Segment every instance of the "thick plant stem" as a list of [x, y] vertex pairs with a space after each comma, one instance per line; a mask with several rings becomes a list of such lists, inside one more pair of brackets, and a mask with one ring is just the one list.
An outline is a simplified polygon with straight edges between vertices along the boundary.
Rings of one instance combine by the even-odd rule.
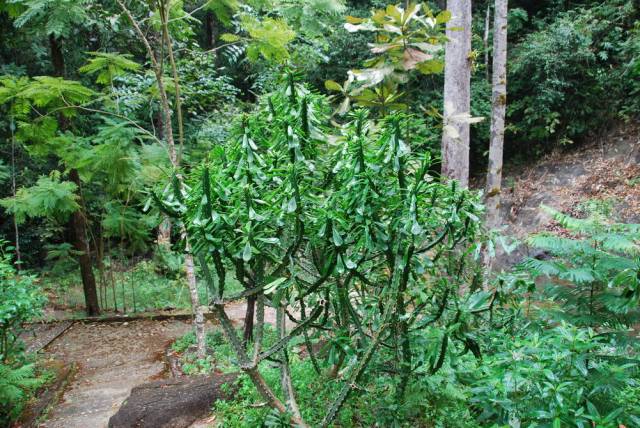
[[255, 330], [253, 359], [253, 364], [257, 364], [260, 353], [262, 351], [262, 347], [264, 334], [264, 295], [262, 292], [258, 294], [256, 302], [256, 321]]
[[247, 297], [247, 304], [244, 323], [243, 342], [245, 346], [251, 341], [253, 340], [254, 322], [254, 317], [256, 302], [256, 295], [251, 295]]
[[[223, 303], [218, 302], [213, 305], [215, 319], [222, 325], [224, 335], [234, 350], [241, 370], [248, 375], [259, 393], [269, 406], [283, 414], [287, 413], [287, 409], [284, 404], [280, 401], [271, 388], [266, 382], [258, 369], [256, 358], [252, 363], [248, 358], [244, 347], [233, 326], [224, 309]], [[304, 427], [308, 426], [302, 419], [293, 415], [290, 422], [296, 426]]]
[[[301, 420], [302, 418], [298, 405], [295, 398], [295, 394], [292, 383], [289, 362], [289, 358], [286, 345], [281, 352], [281, 385], [286, 401], [288, 409], [293, 416]], [[276, 319], [279, 340], [285, 338], [286, 334], [286, 327], [284, 310], [284, 306], [280, 305], [277, 309]]]

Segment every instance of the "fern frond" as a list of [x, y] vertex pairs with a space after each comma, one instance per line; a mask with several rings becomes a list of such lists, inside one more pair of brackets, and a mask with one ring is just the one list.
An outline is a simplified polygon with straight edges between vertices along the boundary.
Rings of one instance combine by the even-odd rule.
[[547, 233], [531, 235], [527, 240], [527, 243], [533, 247], [546, 250], [550, 252], [554, 255], [562, 255], [571, 254], [578, 251], [585, 250], [585, 242], [569, 238], [561, 237]]
[[521, 266], [527, 270], [539, 275], [555, 276], [560, 274], [563, 270], [563, 266], [553, 261], [539, 260], [532, 258], [524, 261]]
[[592, 282], [596, 280], [595, 273], [594, 271], [588, 268], [572, 268], [568, 269], [560, 274], [559, 277], [562, 279], [570, 281], [577, 284], [587, 284]]
[[132, 54], [107, 53], [99, 52], [88, 52], [93, 58], [89, 59], [88, 63], [79, 69], [80, 72], [88, 74], [97, 74], [96, 83], [106, 85], [111, 84], [116, 77], [124, 75], [128, 72], [133, 72], [139, 70], [141, 66], [136, 62], [131, 60]]

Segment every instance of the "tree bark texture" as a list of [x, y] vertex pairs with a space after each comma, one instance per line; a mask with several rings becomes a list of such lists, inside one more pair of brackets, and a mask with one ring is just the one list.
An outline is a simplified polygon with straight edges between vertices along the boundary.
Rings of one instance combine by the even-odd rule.
[[186, 230], [183, 229], [183, 238], [185, 242], [185, 263], [186, 275], [189, 288], [190, 296], [194, 318], [194, 326], [196, 338], [197, 352], [198, 358], [203, 359], [206, 357], [206, 346], [205, 325], [204, 312], [201, 306], [198, 294], [194, 263], [188, 238], [186, 234]]
[[491, 7], [490, 2], [487, 6], [485, 20], [485, 25], [483, 39], [484, 59], [486, 78], [488, 82], [491, 82], [490, 66], [489, 61], [489, 43], [490, 27]]
[[445, 47], [444, 126], [453, 128], [451, 133], [445, 128], [442, 138], [442, 175], [448, 178], [458, 180], [463, 187], [468, 187], [469, 167], [469, 142], [470, 134], [468, 121], [461, 120], [460, 116], [470, 113], [470, 88], [471, 66], [470, 54], [471, 50], [471, 0], [448, 0], [447, 9], [451, 12], [452, 17], [447, 26], [446, 35], [449, 40]]
[[169, 249], [171, 245], [171, 221], [169, 217], [163, 214], [162, 220], [158, 228], [157, 239], [157, 243], [159, 247], [163, 247]]
[[[99, 315], [100, 311], [99, 306], [95, 278], [93, 272], [89, 246], [86, 229], [86, 219], [82, 209], [78, 209], [71, 217], [70, 226], [72, 233], [74, 249], [79, 253], [78, 260], [80, 267], [82, 281], [87, 315], [92, 316]], [[81, 193], [81, 182], [77, 169], [71, 169], [69, 173], [69, 178], [78, 188], [79, 195]]]
[[492, 110], [489, 159], [486, 188], [486, 223], [489, 228], [498, 227], [500, 216], [501, 181], [502, 177], [505, 119], [507, 95], [507, 22], [508, 0], [496, 0], [495, 4], [493, 73], [492, 86]]

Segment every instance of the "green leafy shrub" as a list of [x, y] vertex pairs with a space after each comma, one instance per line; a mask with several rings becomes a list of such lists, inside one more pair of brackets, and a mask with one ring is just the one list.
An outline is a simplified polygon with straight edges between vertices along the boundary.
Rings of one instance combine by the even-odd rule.
[[41, 177], [34, 186], [27, 188], [22, 188], [18, 190], [15, 197], [8, 198], [0, 200], [0, 204], [7, 209], [10, 213], [14, 214], [19, 222], [23, 222], [26, 218], [39, 217], [44, 217], [60, 219], [65, 219], [72, 213], [78, 210], [79, 206], [77, 202], [76, 187], [74, 183], [67, 181], [61, 181], [59, 174], [52, 174], [52, 177]]
[[[289, 400], [302, 383], [289, 368], [294, 345], [327, 342], [325, 361], [309, 360], [318, 380], [340, 378], [331, 385], [332, 404], [312, 402], [297, 417], [310, 417], [316, 424], [327, 425], [342, 411], [349, 395], [359, 396], [350, 385], [360, 382], [372, 388], [370, 379], [384, 377], [400, 403], [414, 378], [434, 375], [454, 354], [471, 352], [479, 356], [474, 332], [480, 319], [493, 307], [498, 296], [477, 290], [481, 284], [474, 260], [481, 236], [479, 224], [480, 206], [476, 196], [452, 183], [442, 183], [430, 174], [431, 159], [419, 134], [412, 133], [413, 116], [395, 113], [379, 121], [370, 120], [366, 110], [355, 111], [338, 135], [331, 135], [326, 125], [330, 114], [326, 98], [315, 94], [288, 74], [279, 90], [262, 98], [259, 109], [236, 124], [229, 144], [212, 151], [209, 162], [196, 170], [184, 189], [175, 188], [160, 204], [165, 213], [181, 218], [187, 225], [193, 252], [198, 256], [205, 281], [209, 284], [212, 307], [235, 354], [236, 363], [252, 380], [272, 407], [285, 414], [275, 396], [265, 391], [271, 357], [278, 357], [284, 396]], [[256, 325], [245, 322], [244, 345], [224, 312], [224, 302], [244, 298], [256, 308]], [[278, 341], [271, 347], [264, 339], [262, 313], [266, 304], [276, 307]], [[243, 286], [244, 292], [230, 296], [225, 288], [230, 271]], [[298, 320], [298, 327], [287, 334], [282, 323], [286, 315]], [[322, 373], [321, 365], [329, 365], [328, 374]], [[392, 364], [390, 372], [381, 368]]]
[[23, 328], [23, 324], [40, 315], [43, 306], [46, 300], [34, 282], [35, 277], [17, 273], [12, 264], [11, 256], [2, 249], [0, 253], [0, 362], [5, 363], [12, 360], [18, 354], [20, 347], [19, 336]]
[[5, 250], [5, 242], [0, 242], [1, 247], [0, 252], [0, 424], [7, 425], [20, 415], [26, 402], [30, 399], [34, 390], [47, 380], [35, 372], [34, 365], [25, 363], [25, 359], [21, 348], [22, 344], [18, 336], [23, 330], [23, 324], [40, 315], [46, 299], [35, 284], [35, 277], [17, 272], [13, 266], [11, 257]]
[[613, 427], [622, 424], [635, 427], [640, 421], [640, 407], [631, 408], [620, 401], [624, 395], [640, 385], [640, 374], [637, 357], [623, 342], [618, 342], [615, 336], [600, 334], [591, 329], [576, 327], [564, 323], [551, 328], [526, 323], [513, 335], [497, 335], [493, 337], [492, 351], [486, 354], [482, 366], [470, 369], [462, 378], [471, 378], [471, 401], [477, 414], [477, 420], [484, 425], [495, 423], [501, 426], [570, 426], [587, 427], [592, 426]]
[[518, 138], [533, 142], [555, 142], [568, 143], [605, 123], [621, 111], [627, 116], [638, 115], [637, 99], [634, 95], [638, 89], [633, 77], [637, 71], [636, 62], [640, 53], [637, 30], [633, 25], [638, 17], [638, 9], [632, 0], [615, 0], [585, 5], [535, 21], [536, 30], [525, 36], [514, 48], [510, 59], [509, 84], [509, 115], [511, 119], [511, 128]]

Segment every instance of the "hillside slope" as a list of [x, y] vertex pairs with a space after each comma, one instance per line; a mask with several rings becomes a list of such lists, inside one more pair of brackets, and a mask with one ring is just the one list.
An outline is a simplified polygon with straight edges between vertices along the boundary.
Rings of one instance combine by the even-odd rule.
[[[529, 166], [523, 166], [505, 171], [503, 182], [502, 216], [504, 233], [519, 239], [525, 239], [529, 234], [545, 230], [554, 230], [557, 226], [546, 212], [540, 209], [541, 204], [577, 216], [584, 216], [589, 209], [597, 206], [609, 214], [612, 220], [623, 222], [640, 223], [640, 127], [628, 126], [615, 129], [593, 142], [550, 155]], [[507, 257], [507, 264], [515, 263], [530, 252], [523, 244], [520, 249]]]

